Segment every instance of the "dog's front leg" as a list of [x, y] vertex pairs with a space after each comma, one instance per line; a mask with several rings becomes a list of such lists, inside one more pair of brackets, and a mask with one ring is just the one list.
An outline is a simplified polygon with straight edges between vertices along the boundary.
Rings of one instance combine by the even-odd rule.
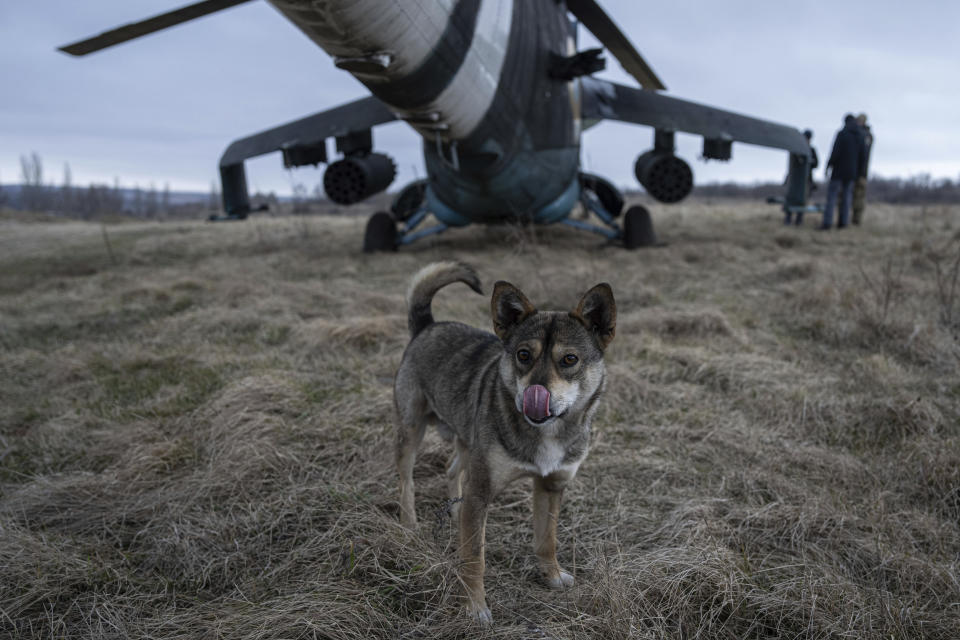
[[462, 496], [462, 480], [464, 475], [464, 471], [469, 454], [466, 447], [462, 445], [458, 438], [455, 442], [455, 448], [450, 460], [447, 470], [448, 486], [448, 497], [450, 501], [450, 511], [453, 521], [459, 523], [460, 503]]
[[556, 557], [557, 545], [556, 532], [564, 484], [550, 477], [534, 477], [533, 488], [533, 505], [534, 549], [541, 570], [549, 586], [556, 589], [572, 586], [574, 582], [573, 576], [560, 567]]
[[463, 501], [460, 507], [460, 551], [462, 564], [460, 577], [466, 591], [468, 614], [482, 624], [492, 624], [492, 616], [485, 600], [485, 592], [483, 582], [485, 566], [484, 551], [486, 517], [489, 498], [485, 495], [476, 493], [468, 480]]

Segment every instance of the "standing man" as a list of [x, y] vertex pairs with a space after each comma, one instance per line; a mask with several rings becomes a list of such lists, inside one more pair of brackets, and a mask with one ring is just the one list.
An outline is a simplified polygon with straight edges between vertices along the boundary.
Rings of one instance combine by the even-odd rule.
[[811, 155], [811, 160], [809, 168], [808, 183], [808, 197], [818, 188], [814, 179], [814, 171], [819, 165], [818, 155], [815, 147], [811, 144], [813, 132], [809, 129], [805, 129], [803, 134], [806, 139], [807, 143], [810, 147]]
[[853, 185], [860, 173], [861, 167], [864, 163], [865, 146], [855, 119], [852, 114], [847, 114], [844, 119], [844, 127], [836, 134], [831, 154], [827, 164], [827, 170], [831, 170], [824, 213], [820, 230], [828, 230], [832, 228], [833, 218], [833, 209], [839, 193], [841, 198], [837, 228], [841, 229], [848, 226]]
[[[811, 129], [807, 129], [802, 132], [810, 148], [811, 156], [806, 187], [805, 200], [809, 200], [810, 196], [817, 188], [814, 178], [814, 171], [819, 165], [818, 155], [816, 150], [811, 143], [813, 133]], [[802, 225], [804, 212], [801, 210], [796, 213], [795, 224], [798, 226]], [[785, 215], [785, 224], [789, 225], [792, 221], [792, 214], [788, 210]]]
[[864, 142], [865, 150], [864, 160], [861, 166], [854, 188], [852, 222], [857, 225], [861, 224], [862, 215], [865, 205], [865, 193], [867, 182], [868, 167], [873, 140], [871, 129], [867, 122], [867, 114], [861, 113], [856, 119], [862, 137]]

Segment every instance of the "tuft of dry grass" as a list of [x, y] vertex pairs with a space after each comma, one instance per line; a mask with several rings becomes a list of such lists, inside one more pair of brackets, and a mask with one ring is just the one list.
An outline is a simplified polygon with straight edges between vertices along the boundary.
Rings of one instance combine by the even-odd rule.
[[[352, 217], [264, 218], [233, 225], [138, 223], [107, 226], [109, 252], [99, 223], [4, 221], [0, 247], [0, 635], [15, 637], [296, 638], [955, 638], [960, 625], [960, 357], [953, 289], [955, 209], [871, 206], [865, 227], [831, 235], [781, 227], [776, 211], [749, 202], [708, 206], [694, 201], [656, 217], [664, 247], [630, 253], [568, 228], [457, 229], [386, 256], [359, 253], [363, 221]], [[596, 281], [611, 282], [621, 317], [608, 357], [609, 387], [596, 420], [591, 453], [565, 498], [560, 524], [560, 559], [577, 577], [577, 586], [557, 594], [540, 581], [533, 556], [528, 487], [511, 486], [491, 509], [487, 534], [487, 589], [496, 625], [478, 630], [461, 613], [454, 526], [446, 512], [445, 442], [428, 434], [415, 467], [421, 528], [413, 534], [399, 526], [393, 463], [392, 379], [407, 340], [403, 293], [414, 270], [438, 258], [475, 264], [487, 288], [499, 278], [516, 283], [539, 308], [569, 308]], [[456, 285], [439, 292], [434, 316], [489, 327], [489, 299]]]

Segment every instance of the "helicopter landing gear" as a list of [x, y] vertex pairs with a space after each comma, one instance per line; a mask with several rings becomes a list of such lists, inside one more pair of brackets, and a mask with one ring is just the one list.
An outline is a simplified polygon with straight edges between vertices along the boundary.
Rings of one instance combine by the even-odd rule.
[[606, 226], [602, 227], [582, 221], [568, 218], [561, 221], [570, 226], [602, 235], [613, 241], [622, 241], [625, 248], [631, 250], [639, 248], [656, 246], [657, 242], [650, 213], [645, 207], [638, 205], [632, 206], [625, 212], [622, 227], [616, 221], [623, 207], [623, 199], [612, 185], [593, 176], [582, 174], [580, 200], [585, 209], [595, 214]]
[[426, 179], [415, 181], [404, 187], [392, 203], [391, 210], [394, 218], [401, 224], [396, 236], [396, 242], [397, 246], [409, 244], [424, 237], [444, 232], [449, 228], [447, 224], [442, 223], [415, 231], [426, 219], [430, 212], [427, 203], [427, 193], [428, 183]]
[[384, 211], [380, 211], [373, 214], [367, 223], [364, 236], [363, 251], [367, 253], [389, 251], [396, 251], [398, 243], [398, 237], [396, 223], [392, 215]]
[[644, 206], [636, 205], [629, 208], [626, 212], [624, 218], [623, 237], [624, 247], [629, 250], [638, 248], [655, 246], [657, 241], [649, 211]]
[[389, 212], [376, 212], [368, 221], [365, 234], [363, 252], [396, 251], [399, 246], [408, 244], [425, 237], [444, 232], [450, 227], [446, 224], [442, 223], [415, 231], [427, 217], [429, 213], [426, 202], [427, 180], [418, 180], [405, 187], [395, 199]]

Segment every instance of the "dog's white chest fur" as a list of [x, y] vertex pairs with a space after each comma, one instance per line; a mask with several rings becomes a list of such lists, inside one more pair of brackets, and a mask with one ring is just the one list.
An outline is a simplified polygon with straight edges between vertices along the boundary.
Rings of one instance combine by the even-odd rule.
[[559, 470], [563, 470], [573, 475], [576, 471], [580, 464], [581, 460], [577, 460], [571, 463], [563, 464], [566, 453], [565, 447], [556, 439], [548, 436], [543, 439], [538, 447], [533, 461], [537, 471], [541, 476], [546, 476]]

